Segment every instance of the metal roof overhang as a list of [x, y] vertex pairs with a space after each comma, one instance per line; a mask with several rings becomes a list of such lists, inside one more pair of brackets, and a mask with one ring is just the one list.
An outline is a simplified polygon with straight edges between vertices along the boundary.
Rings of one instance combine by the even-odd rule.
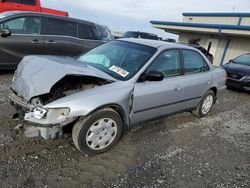
[[167, 22], [155, 21], [151, 21], [152, 26], [159, 29], [162, 29], [168, 32], [179, 35], [179, 34], [184, 33], [190, 33], [209, 34], [220, 35], [220, 36], [224, 35], [231, 36], [250, 37], [250, 26], [241, 26], [227, 25], [207, 24], [186, 23], [178, 22]]

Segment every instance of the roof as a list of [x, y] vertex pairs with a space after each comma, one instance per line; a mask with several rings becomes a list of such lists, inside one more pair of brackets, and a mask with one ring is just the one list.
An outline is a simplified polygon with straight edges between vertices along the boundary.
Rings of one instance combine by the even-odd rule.
[[224, 29], [241, 30], [245, 30], [250, 31], [250, 26], [246, 26], [232, 25], [215, 24], [211, 24], [195, 23], [178, 22], [159, 21], [150, 21], [151, 24], [162, 25], [166, 25], [179, 26], [192, 27], [207, 28]]
[[243, 13], [241, 12], [228, 12], [220, 13], [222, 12], [218, 13], [214, 12], [215, 13], [183, 13], [183, 16], [197, 16], [212, 17], [250, 17], [250, 13], [248, 12]]
[[[51, 14], [49, 13], [40, 12], [24, 11], [5, 11], [7, 12], [0, 13], [1, 14], [5, 15], [7, 16], [3, 17], [4, 19], [10, 16], [23, 15], [31, 15], [44, 16], [48, 17], [57, 18], [70, 21], [74, 21], [83, 23], [92, 25], [97, 23], [95, 23], [90, 21], [88, 21], [79, 19], [70, 17], [63, 16]], [[99, 25], [98, 23], [97, 25]]]
[[143, 39], [131, 38], [123, 38], [121, 39], [117, 39], [120, 41], [132, 42], [133, 43], [144, 45], [156, 48], [159, 48], [163, 46], [167, 48], [186, 48], [190, 49], [191, 48], [184, 45], [176, 43], [167, 42], [158, 40]]

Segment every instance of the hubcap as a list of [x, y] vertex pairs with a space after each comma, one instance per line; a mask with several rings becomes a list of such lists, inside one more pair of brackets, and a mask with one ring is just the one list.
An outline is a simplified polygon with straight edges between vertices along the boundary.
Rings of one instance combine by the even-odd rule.
[[93, 124], [92, 124], [87, 132], [86, 137], [86, 142], [88, 146], [89, 147], [94, 150], [100, 150], [105, 148], [112, 143], [116, 136], [117, 132], [117, 125], [114, 120], [113, 120], [109, 118], [102, 118], [104, 119], [100, 119]]
[[202, 112], [203, 114], [207, 114], [210, 110], [213, 104], [213, 96], [212, 95], [208, 95], [203, 102], [202, 107]]

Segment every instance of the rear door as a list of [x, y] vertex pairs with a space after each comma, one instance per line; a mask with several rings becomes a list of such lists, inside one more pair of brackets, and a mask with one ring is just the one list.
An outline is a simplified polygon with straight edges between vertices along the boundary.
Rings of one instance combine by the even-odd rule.
[[[48, 54], [54, 55], [65, 56], [71, 56], [71, 57], [80, 55], [83, 52], [93, 48], [93, 47], [97, 46], [92, 40], [88, 39], [86, 40], [81, 38], [86, 37], [90, 38], [90, 34], [89, 31], [83, 32], [82, 27], [82, 25], [80, 25], [76, 22], [62, 19], [50, 18], [44, 18], [44, 27], [42, 32], [43, 32], [45, 39], [45, 44], [48, 51]], [[80, 38], [78, 38], [79, 35]]]
[[207, 91], [211, 88], [212, 82], [212, 77], [210, 71], [210, 69], [205, 60], [198, 52], [191, 50], [182, 50], [184, 69], [184, 73], [185, 81], [181, 83], [181, 87], [183, 91], [181, 96], [183, 103], [182, 102], [183, 109], [192, 108], [196, 106]]
[[44, 39], [40, 34], [41, 24], [41, 18], [36, 16], [28, 16], [22, 17], [13, 18], [9, 20], [0, 23], [0, 28], [5, 28], [11, 30], [12, 35], [6, 38], [0, 37], [0, 55], [1, 59], [0, 60], [0, 64], [1, 68], [15, 68], [18, 63], [20, 62], [23, 57], [27, 55], [40, 54], [45, 54], [44, 45], [43, 47]]

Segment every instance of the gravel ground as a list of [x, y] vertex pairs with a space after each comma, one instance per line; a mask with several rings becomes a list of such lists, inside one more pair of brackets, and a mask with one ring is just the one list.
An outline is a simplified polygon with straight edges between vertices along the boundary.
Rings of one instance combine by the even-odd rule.
[[197, 119], [188, 112], [142, 124], [128, 132], [118, 144], [109, 152], [92, 158], [83, 156], [76, 150], [71, 139], [70, 133], [64, 135], [62, 139], [51, 141], [46, 141], [39, 138], [25, 138], [22, 127], [25, 122], [12, 120], [13, 110], [8, 102], [7, 95], [11, 81], [12, 73], [0, 72], [0, 79], [0, 159], [0, 187], [115, 187], [195, 187], [199, 188], [206, 187], [250, 187], [250, 99], [248, 93], [233, 91], [227, 91], [225, 95], [214, 107], [211, 113], [206, 118]]

